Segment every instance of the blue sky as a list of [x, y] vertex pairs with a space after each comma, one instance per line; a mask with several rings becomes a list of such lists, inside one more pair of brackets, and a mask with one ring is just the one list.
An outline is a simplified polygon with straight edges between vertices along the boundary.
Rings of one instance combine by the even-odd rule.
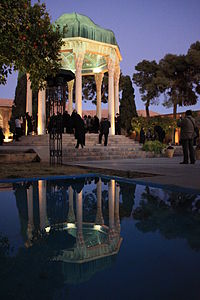
[[[76, 0], [72, 1], [60, 0], [46, 0], [47, 9], [53, 22], [64, 13], [77, 12], [88, 16], [97, 24], [105, 28], [113, 30], [120, 48], [123, 60], [121, 64], [121, 68], [124, 75], [128, 75], [132, 76], [135, 71], [135, 65], [144, 59], [159, 61], [166, 53], [181, 54], [185, 54], [192, 43], [200, 39], [200, 20], [199, 16], [200, 8], [200, 0], [104, 0]], [[9, 78], [8, 83], [5, 87], [0, 86], [0, 98], [14, 98], [16, 83], [16, 75]], [[149, 107], [151, 110], [166, 113], [172, 112], [172, 109], [166, 109], [161, 105]], [[144, 104], [140, 99], [140, 95], [135, 87], [136, 101], [137, 109], [144, 109]], [[200, 99], [197, 105], [193, 106], [192, 109], [200, 109]], [[187, 108], [179, 108], [178, 111], [185, 111]], [[89, 106], [84, 104], [84, 107]]]

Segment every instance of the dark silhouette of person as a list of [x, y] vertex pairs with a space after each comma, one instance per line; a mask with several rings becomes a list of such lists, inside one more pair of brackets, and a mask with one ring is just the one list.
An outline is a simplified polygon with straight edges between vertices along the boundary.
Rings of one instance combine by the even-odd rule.
[[159, 125], [155, 125], [154, 128], [154, 133], [155, 139], [158, 139], [162, 144], [165, 137], [165, 132], [161, 126]]
[[93, 119], [93, 131], [94, 133], [98, 133], [99, 131], [99, 118], [95, 115]]
[[33, 128], [32, 123], [32, 119], [30, 115], [29, 116], [29, 112], [26, 112], [25, 117], [26, 117], [27, 125], [27, 134], [28, 136], [31, 132], [32, 134]]
[[149, 127], [146, 134], [146, 137], [147, 141], [151, 141], [152, 139], [152, 135], [151, 130]]
[[75, 138], [77, 141], [76, 147], [74, 148], [79, 148], [79, 145], [81, 145], [82, 149], [85, 144], [85, 131], [84, 122], [80, 115], [75, 111], [73, 111], [72, 115], [73, 123], [73, 127], [75, 131], [74, 134], [75, 134]]
[[72, 133], [71, 122], [71, 117], [68, 112], [69, 111], [65, 111], [63, 114], [63, 132], [70, 133], [68, 134]]
[[117, 112], [115, 119], [115, 134], [117, 135], [121, 135], [121, 118], [119, 114]]
[[84, 120], [85, 133], [87, 133], [87, 115], [84, 115], [83, 122]]
[[145, 142], [145, 132], [143, 126], [140, 131], [140, 138], [139, 143], [144, 144]]
[[178, 121], [177, 125], [181, 128], [181, 132], [180, 136], [183, 152], [183, 161], [179, 164], [188, 164], [189, 160], [189, 156], [190, 158], [190, 163], [193, 164], [195, 163], [195, 155], [193, 146], [193, 142], [195, 133], [195, 120], [192, 116], [192, 112], [191, 110], [187, 110], [185, 114], [185, 118], [184, 119], [180, 118]]
[[16, 141], [19, 141], [19, 137], [20, 138], [22, 134], [21, 127], [21, 121], [19, 117], [16, 117], [15, 122], [15, 137]]
[[102, 137], [104, 134], [104, 146], [107, 146], [108, 140], [109, 128], [111, 127], [110, 122], [107, 118], [102, 118], [101, 122], [100, 123], [100, 130], [99, 139], [99, 143], [100, 145], [102, 141]]
[[87, 121], [87, 130], [90, 134], [92, 131], [92, 117], [89, 115], [88, 114]]
[[3, 140], [4, 142], [5, 137], [3, 133], [2, 127], [0, 127], [0, 145], [3, 145]]

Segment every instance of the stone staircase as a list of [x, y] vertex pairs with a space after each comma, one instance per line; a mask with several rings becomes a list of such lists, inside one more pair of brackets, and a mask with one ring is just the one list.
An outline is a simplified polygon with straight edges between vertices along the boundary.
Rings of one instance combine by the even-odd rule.
[[[98, 134], [86, 134], [85, 143], [85, 147], [77, 149], [75, 148], [76, 142], [74, 135], [67, 134], [63, 134], [63, 142], [62, 140], [63, 148], [63, 162], [82, 161], [102, 160], [123, 159], [128, 159], [140, 157], [152, 157], [155, 155], [149, 152], [145, 152], [141, 150], [141, 145], [137, 142], [126, 137], [122, 135], [112, 136], [108, 136], [108, 146], [104, 146], [102, 140], [102, 145], [98, 145]], [[19, 142], [13, 142], [7, 145], [12, 145], [21, 147], [32, 148], [36, 150], [44, 148], [45, 155], [43, 159], [42, 150], [40, 155], [39, 151], [38, 153], [41, 157], [42, 154], [42, 160], [48, 160], [47, 155], [49, 155], [49, 151], [47, 149], [49, 145], [49, 135], [39, 135], [41, 136], [34, 135], [36, 136], [23, 136]]]

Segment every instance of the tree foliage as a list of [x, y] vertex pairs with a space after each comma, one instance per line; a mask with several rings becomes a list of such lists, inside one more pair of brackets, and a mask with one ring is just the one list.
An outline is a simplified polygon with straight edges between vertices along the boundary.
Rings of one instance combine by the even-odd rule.
[[132, 85], [132, 80], [131, 82], [130, 76], [121, 76], [120, 87], [122, 90], [122, 96], [120, 100], [120, 108], [121, 124], [122, 128], [124, 128], [128, 133], [131, 129], [131, 122], [132, 118], [137, 116], [135, 101], [134, 89]]
[[155, 60], [151, 61], [143, 60], [143, 61], [137, 64], [135, 68], [136, 72], [138, 73], [133, 74], [133, 81], [139, 88], [139, 90], [141, 94], [141, 98], [145, 103], [146, 112], [146, 116], [149, 117], [150, 116], [149, 111], [149, 106], [152, 104], [158, 104], [158, 100], [159, 92], [158, 86], [156, 83], [156, 77], [159, 67]]
[[200, 94], [200, 42], [198, 41], [191, 45], [186, 55], [167, 54], [160, 60], [158, 64], [154, 61], [150, 61], [144, 60], [137, 64], [136, 68], [137, 73], [133, 74], [133, 81], [139, 88], [142, 100], [145, 102], [146, 112], [147, 116], [149, 116], [149, 105], [154, 104], [158, 104], [158, 98], [162, 93], [164, 96], [164, 100], [163, 105], [167, 107], [173, 107], [174, 118], [176, 118], [177, 108], [179, 106], [193, 105], [197, 103], [198, 97]]
[[196, 93], [199, 95], [200, 95], [200, 43], [198, 40], [196, 43], [192, 44], [188, 50], [187, 57], [186, 55], [187, 64], [188, 62], [190, 69], [189, 67], [190, 82], [192, 83]]
[[193, 86], [189, 70], [190, 70], [190, 66], [188, 63], [185, 55], [181, 55], [167, 54], [164, 58], [160, 60], [159, 65], [160, 68], [157, 74], [157, 81], [158, 85], [161, 89], [165, 96], [165, 100], [163, 105], [168, 107], [173, 106], [173, 110], [174, 118], [176, 118], [177, 106], [183, 106], [196, 104], [197, 100], [197, 96], [194, 90], [193, 91]]
[[18, 78], [17, 85], [15, 92], [15, 96], [14, 101], [12, 108], [12, 112], [11, 119], [9, 122], [10, 126], [10, 131], [14, 133], [15, 129], [15, 125], [14, 122], [16, 118], [16, 117], [20, 117], [25, 115], [26, 109], [26, 90], [27, 82], [26, 75], [24, 74], [19, 74]]
[[[92, 101], [93, 104], [96, 104], [96, 97], [97, 99], [96, 92], [96, 86], [95, 77], [91, 75], [89, 76], [84, 76], [83, 79], [83, 97], [86, 101], [88, 100]], [[108, 73], [105, 73], [102, 81], [101, 92], [101, 100], [103, 103], [107, 103], [108, 101]]]
[[177, 126], [177, 122], [173, 119], [168, 117], [164, 117], [158, 116], [152, 117], [148, 119], [144, 117], [141, 116], [133, 118], [131, 123], [132, 125], [132, 130], [137, 132], [135, 133], [139, 134], [142, 127], [146, 133], [147, 131], [150, 127], [151, 132], [153, 132], [156, 125], [160, 125], [165, 132], [167, 133], [171, 133], [172, 128], [176, 128]]
[[56, 28], [51, 24], [49, 14], [47, 13], [45, 4], [38, 2], [31, 6], [31, 0], [1, 0], [0, 7], [0, 84], [5, 84], [9, 74], [11, 74], [13, 69], [21, 71], [25, 73], [29, 73], [32, 84], [32, 88], [35, 89], [42, 86], [45, 79], [48, 75], [55, 75], [58, 71], [60, 67], [60, 60], [59, 53], [62, 43], [62, 39], [59, 32], [59, 28]]

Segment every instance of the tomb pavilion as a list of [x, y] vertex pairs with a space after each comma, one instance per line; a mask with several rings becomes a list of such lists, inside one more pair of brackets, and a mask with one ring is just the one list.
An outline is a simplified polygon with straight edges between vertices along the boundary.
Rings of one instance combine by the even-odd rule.
[[[121, 54], [114, 34], [111, 30], [104, 29], [94, 23], [91, 19], [86, 16], [75, 13], [64, 14], [55, 21], [55, 25], [58, 25], [63, 38], [64, 43], [61, 49], [62, 69], [69, 70], [75, 74], [75, 84], [74, 80], [68, 81], [68, 111], [71, 115], [73, 108], [73, 100], [75, 100], [75, 108], [82, 117], [82, 76], [94, 75], [96, 83], [96, 91], [97, 99], [96, 114], [100, 120], [101, 118], [101, 87], [104, 73], [108, 72], [108, 115], [111, 125], [110, 134], [115, 135], [115, 114], [119, 112], [119, 83]], [[45, 90], [40, 90], [38, 93], [38, 134], [41, 135], [46, 133], [46, 95]], [[27, 76], [27, 87], [26, 110], [32, 116], [32, 96], [31, 85], [28, 74]], [[73, 88], [75, 88], [75, 99], [73, 99]]]

